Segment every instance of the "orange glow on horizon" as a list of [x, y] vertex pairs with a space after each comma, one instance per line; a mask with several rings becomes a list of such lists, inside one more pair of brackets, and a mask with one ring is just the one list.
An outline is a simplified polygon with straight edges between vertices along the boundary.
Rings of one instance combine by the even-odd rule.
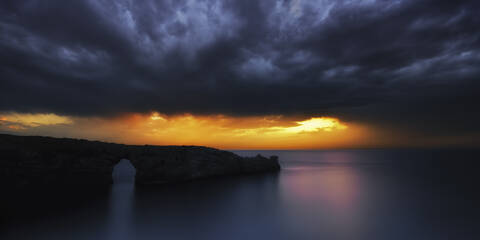
[[366, 136], [366, 129], [353, 123], [345, 123], [336, 118], [323, 117], [298, 118], [283, 116], [257, 116], [235, 117], [223, 115], [194, 115], [190, 114], [172, 115], [167, 115], [156, 112], [148, 114], [134, 113], [112, 118], [80, 117], [61, 116], [53, 114], [0, 114], [1, 120], [9, 118], [3, 128], [8, 130], [25, 134], [80, 138], [130, 144], [171, 145], [200, 145], [226, 149], [301, 149], [340, 148], [357, 144], [361, 138]]
[[0, 117], [0, 121], [7, 121], [21, 125], [25, 127], [37, 127], [43, 125], [69, 124], [73, 123], [72, 122], [71, 118], [50, 113], [48, 114], [30, 114], [10, 113]]
[[395, 128], [369, 125], [365, 123], [346, 121], [338, 118], [317, 116], [304, 117], [275, 115], [259, 116], [196, 115], [186, 114], [168, 115], [156, 112], [146, 114], [132, 113], [114, 117], [85, 117], [63, 116], [50, 113], [34, 114], [30, 113], [0, 112], [0, 133], [60, 137], [95, 140], [127, 144], [146, 145], [197, 145], [213, 147], [223, 149], [322, 149], [345, 148], [380, 148], [403, 147], [427, 147], [472, 146], [478, 147], [478, 142], [471, 139], [476, 135], [432, 137]]
[[304, 119], [296, 119], [283, 116], [264, 116], [234, 117], [222, 115], [213, 115], [201, 116], [188, 114], [176, 115], [167, 115], [154, 112], [150, 114], [131, 114], [108, 121], [109, 132], [123, 132], [122, 136], [115, 138], [114, 141], [119, 141], [131, 144], [174, 145], [202, 145], [225, 149], [303, 149], [336, 148], [357, 144], [358, 140], [365, 135], [365, 129], [352, 123], [345, 123], [336, 118], [326, 117], [315, 117]]

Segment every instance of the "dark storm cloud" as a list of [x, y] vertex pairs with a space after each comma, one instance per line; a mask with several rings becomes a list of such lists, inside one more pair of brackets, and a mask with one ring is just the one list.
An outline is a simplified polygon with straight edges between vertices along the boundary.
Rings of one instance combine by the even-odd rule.
[[348, 120], [434, 132], [440, 129], [479, 131], [476, 122], [480, 119], [475, 102], [479, 101], [480, 51], [480, 4], [476, 1], [410, 0], [370, 0], [214, 1], [75, 1], [5, 0], [0, 3], [0, 111], [35, 112], [54, 112], [60, 114], [90, 116], [109, 115], [127, 112], [197, 113], [201, 114], [220, 113], [234, 115], [276, 114], [327, 115], [340, 116]]

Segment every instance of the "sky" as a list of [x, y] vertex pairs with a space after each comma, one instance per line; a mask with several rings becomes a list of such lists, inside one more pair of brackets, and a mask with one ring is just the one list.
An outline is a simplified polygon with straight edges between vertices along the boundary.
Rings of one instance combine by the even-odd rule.
[[82, 138], [132, 144], [181, 145], [203, 145], [231, 149], [302, 149], [400, 147], [463, 147], [480, 146], [480, 112], [477, 105], [480, 101], [480, 1], [422, 0], [166, 0], [159, 1], [105, 0], [65, 1], [61, 0], [1, 0], [0, 5], [0, 133]]

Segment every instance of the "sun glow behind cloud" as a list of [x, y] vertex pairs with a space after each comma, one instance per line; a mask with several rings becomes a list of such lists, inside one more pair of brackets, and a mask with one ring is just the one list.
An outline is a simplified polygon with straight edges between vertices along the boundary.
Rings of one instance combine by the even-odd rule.
[[0, 130], [4, 132], [17, 133], [27, 135], [45, 135], [63, 137], [84, 138], [131, 144], [172, 145], [203, 145], [227, 149], [302, 149], [346, 147], [356, 144], [360, 138], [365, 137], [365, 129], [352, 123], [345, 123], [336, 118], [326, 117], [295, 118], [283, 116], [262, 116], [236, 117], [221, 115], [210, 115], [204, 116], [188, 114], [174, 115], [167, 115], [154, 112], [149, 114], [142, 114], [134, 113], [112, 118], [94, 118], [61, 116], [53, 114], [20, 114], [16, 113], [0, 114]]
[[333, 118], [321, 117], [319, 118], [313, 118], [306, 120], [297, 122], [298, 126], [286, 128], [283, 129], [283, 131], [291, 133], [310, 132], [314, 132], [319, 131], [321, 130], [330, 132], [334, 130], [343, 130], [347, 129], [347, 125], [340, 123], [339, 119]]

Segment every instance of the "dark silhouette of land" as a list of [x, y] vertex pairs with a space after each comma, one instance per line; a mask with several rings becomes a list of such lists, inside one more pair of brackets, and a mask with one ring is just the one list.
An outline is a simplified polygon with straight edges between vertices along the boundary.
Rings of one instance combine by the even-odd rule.
[[111, 184], [113, 167], [122, 159], [129, 159], [136, 169], [135, 181], [139, 184], [154, 184], [183, 181], [214, 176], [247, 174], [276, 171], [281, 170], [276, 155], [269, 158], [258, 155], [254, 157], [242, 157], [230, 152], [207, 147], [193, 146], [148, 146], [129, 145], [74, 139], [31, 136], [19, 136], [0, 134], [0, 183], [15, 186], [71, 184], [92, 184], [96, 185]]

